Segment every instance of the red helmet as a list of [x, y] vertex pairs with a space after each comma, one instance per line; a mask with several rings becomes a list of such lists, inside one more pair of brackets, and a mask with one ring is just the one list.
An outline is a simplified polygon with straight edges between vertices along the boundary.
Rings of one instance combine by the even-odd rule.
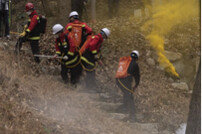
[[34, 9], [34, 5], [31, 3], [27, 3], [25, 7], [26, 12], [32, 9]]

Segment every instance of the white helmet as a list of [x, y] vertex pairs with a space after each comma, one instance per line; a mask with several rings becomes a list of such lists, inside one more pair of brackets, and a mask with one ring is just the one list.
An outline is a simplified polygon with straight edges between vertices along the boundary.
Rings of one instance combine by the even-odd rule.
[[[138, 59], [139, 57], [139, 52], [137, 50], [133, 50], [135, 51], [132, 51], [131, 55], [132, 57], [136, 55], [137, 57]], [[134, 53], [135, 55], [133, 55]]]
[[79, 15], [78, 12], [74, 11], [73, 11], [69, 14], [69, 18], [73, 16], [78, 16]]
[[110, 34], [110, 30], [108, 28], [104, 28], [100, 31], [103, 31], [108, 38]]
[[55, 34], [61, 31], [62, 29], [63, 31], [63, 26], [60, 24], [55, 24], [52, 29], [53, 33], [54, 34]]

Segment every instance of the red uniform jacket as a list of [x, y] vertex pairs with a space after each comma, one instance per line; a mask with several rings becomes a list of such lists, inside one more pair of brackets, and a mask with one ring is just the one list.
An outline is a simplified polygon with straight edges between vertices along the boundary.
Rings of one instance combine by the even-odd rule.
[[101, 45], [103, 41], [103, 38], [101, 34], [97, 34], [97, 35], [92, 36], [88, 43], [86, 45], [86, 49], [84, 50], [87, 50], [91, 52], [93, 53], [91, 54], [95, 54], [99, 53]]
[[62, 55], [68, 55], [73, 56], [76, 50], [76, 46], [74, 44], [72, 39], [68, 34], [62, 33], [59, 38], [56, 39], [55, 43], [56, 53], [61, 56]]
[[95, 57], [95, 55], [99, 53], [100, 51], [101, 43], [103, 42], [103, 38], [101, 34], [96, 34], [98, 35], [95, 35], [91, 37], [89, 37], [91, 38], [87, 40], [82, 47], [80, 52], [82, 53], [82, 61], [81, 61], [84, 66], [89, 69], [91, 69], [95, 67], [95, 63], [97, 60]]
[[30, 18], [28, 24], [29, 24], [27, 30], [25, 31], [31, 32], [35, 27], [38, 23], [39, 17], [39, 16], [36, 11], [35, 9], [31, 14], [32, 15], [29, 15]]

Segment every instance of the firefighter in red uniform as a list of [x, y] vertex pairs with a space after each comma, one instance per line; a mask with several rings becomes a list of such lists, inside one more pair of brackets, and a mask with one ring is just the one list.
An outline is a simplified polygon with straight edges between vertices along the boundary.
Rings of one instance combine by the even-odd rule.
[[[29, 18], [28, 23], [25, 27], [25, 31], [20, 35], [21, 37], [21, 41], [24, 42], [28, 40], [30, 43], [30, 44], [32, 51], [33, 55], [38, 54], [39, 52], [39, 43], [40, 37], [39, 24], [38, 26], [39, 20], [39, 16], [35, 9], [34, 10], [34, 5], [31, 3], [27, 3], [25, 7], [25, 10], [27, 14], [28, 16], [29, 14]], [[37, 57], [34, 58], [37, 63], [40, 63], [40, 59]], [[20, 43], [19, 50], [22, 46], [22, 43]]]
[[[119, 62], [119, 66], [116, 75], [116, 80], [118, 87], [122, 90], [123, 94], [123, 105], [118, 109], [121, 110], [125, 110], [123, 111], [129, 110], [130, 115], [130, 119], [134, 119], [135, 107], [134, 102], [134, 98], [133, 96], [134, 92], [137, 88], [139, 84], [140, 80], [140, 76], [139, 67], [137, 63], [137, 61], [139, 57], [139, 52], [135, 50], [133, 52], [132, 50], [131, 56], [125, 57], [120, 58]], [[135, 79], [135, 85], [132, 90], [132, 86], [133, 76]]]
[[76, 46], [81, 48], [84, 43], [89, 35], [92, 35], [92, 28], [91, 28], [85, 23], [80, 21], [79, 18], [79, 14], [75, 11], [74, 11], [70, 13], [69, 16], [69, 22], [66, 26], [65, 29], [65, 33], [69, 33], [69, 32], [73, 35], [71, 35], [73, 38]]
[[96, 84], [95, 83], [95, 75], [96, 61], [100, 59], [95, 57], [99, 54], [102, 42], [109, 37], [110, 33], [109, 29], [105, 28], [103, 28], [99, 34], [89, 37], [80, 50], [80, 52], [82, 55], [81, 59], [81, 63], [84, 69], [85, 71], [86, 69], [86, 87], [91, 88], [95, 88]]
[[[68, 82], [68, 72], [70, 71], [71, 82], [72, 84], [76, 84], [78, 81], [81, 74], [82, 68], [80, 64], [80, 57], [75, 45], [71, 37], [68, 33], [66, 35], [63, 30], [64, 29], [62, 25], [58, 24], [57, 24], [53, 26], [52, 31], [53, 29], [53, 34], [57, 34], [58, 36], [55, 42], [56, 53], [55, 57], [59, 56], [63, 57], [61, 61], [61, 74], [62, 78], [66, 84], [67, 80]], [[81, 70], [80, 72], [77, 70]]]

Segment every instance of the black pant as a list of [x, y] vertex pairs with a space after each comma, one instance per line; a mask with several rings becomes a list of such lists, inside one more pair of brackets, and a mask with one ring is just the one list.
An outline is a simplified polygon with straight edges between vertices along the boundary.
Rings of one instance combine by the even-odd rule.
[[75, 67], [71, 69], [70, 70], [71, 79], [71, 83], [74, 84], [78, 83], [81, 75], [82, 73], [82, 67], [80, 64]]
[[[38, 54], [39, 54], [40, 50], [39, 49], [39, 40], [29, 40], [31, 48], [33, 55]], [[28, 41], [23, 38], [19, 38], [16, 44], [15, 48], [15, 52], [18, 53], [18, 51], [20, 51], [22, 47], [22, 43]], [[40, 63], [40, 61], [39, 57], [34, 57], [35, 62]]]
[[0, 24], [1, 32], [3, 30], [2, 25], [2, 21], [5, 26], [5, 36], [8, 36], [9, 34], [9, 29], [10, 31], [9, 26], [9, 11], [7, 10], [2, 10], [4, 11], [0, 11]]
[[68, 75], [69, 69], [67, 68], [65, 64], [61, 64], [61, 76], [64, 82], [67, 83], [68, 81]]
[[[119, 83], [118, 79], [116, 79], [116, 82], [119, 88], [122, 90], [123, 94], [123, 103], [125, 106], [129, 111], [132, 116], [135, 112], [134, 98], [133, 94], [128, 91]], [[123, 79], [119, 79], [123, 85], [129, 89], [131, 89], [132, 85], [131, 81], [130, 79], [132, 78], [121, 78]]]
[[[33, 55], [38, 54], [39, 54], [39, 40], [30, 40], [30, 44]], [[40, 63], [40, 61], [39, 57], [34, 57], [34, 60], [38, 63]]]
[[69, 79], [68, 74], [69, 72], [70, 74], [71, 83], [74, 84], [78, 83], [82, 72], [82, 68], [81, 65], [77, 65], [76, 67], [70, 69], [66, 67], [66, 66], [63, 62], [61, 65], [61, 76], [64, 82], [67, 83]]

